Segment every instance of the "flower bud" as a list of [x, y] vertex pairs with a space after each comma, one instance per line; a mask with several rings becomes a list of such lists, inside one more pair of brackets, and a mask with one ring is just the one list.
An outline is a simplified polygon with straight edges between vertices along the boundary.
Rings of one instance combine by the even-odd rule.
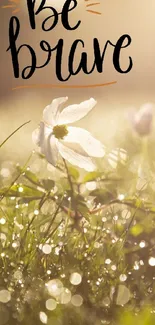
[[147, 103], [142, 106], [139, 111], [132, 114], [132, 116], [130, 116], [130, 118], [133, 128], [141, 137], [146, 136], [150, 134], [152, 128], [153, 116], [153, 105], [149, 103]]

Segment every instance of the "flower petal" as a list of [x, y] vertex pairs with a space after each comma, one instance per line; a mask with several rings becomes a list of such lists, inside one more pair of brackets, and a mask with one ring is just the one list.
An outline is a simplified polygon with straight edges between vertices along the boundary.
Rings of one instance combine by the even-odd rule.
[[52, 164], [54, 166], [56, 166], [58, 158], [58, 154], [57, 141], [58, 141], [54, 136], [50, 135], [49, 135], [46, 140], [47, 142], [46, 141], [46, 146], [44, 148], [45, 152], [44, 153], [48, 162]]
[[69, 133], [68, 134], [64, 139], [65, 142], [74, 143], [79, 143], [84, 150], [89, 156], [94, 157], [103, 157], [105, 154], [105, 149], [102, 143], [93, 137], [87, 130], [77, 127], [68, 127], [67, 129]]
[[40, 124], [40, 127], [33, 132], [32, 137], [34, 143], [40, 147], [42, 155], [43, 154], [44, 154], [48, 162], [55, 166], [58, 158], [58, 150], [56, 145], [57, 139], [53, 136], [51, 128], [46, 126], [42, 121]]
[[89, 100], [82, 102], [79, 104], [72, 105], [65, 108], [64, 109], [60, 114], [58, 120], [58, 124], [60, 125], [65, 124], [72, 123], [81, 119], [88, 114], [96, 104], [97, 102], [92, 98], [89, 99]]
[[40, 128], [35, 129], [32, 133], [32, 140], [35, 145], [39, 146], [40, 140]]
[[60, 98], [54, 99], [50, 105], [46, 106], [43, 112], [43, 119], [45, 123], [50, 125], [53, 126], [57, 124], [57, 120], [59, 116], [60, 112], [60, 106], [68, 100], [68, 97], [64, 97]]
[[51, 133], [51, 129], [47, 128], [46, 129], [48, 129], [45, 131], [45, 126], [43, 122], [40, 122], [40, 123], [39, 127], [35, 130], [33, 131], [32, 136], [32, 140], [34, 143], [36, 145], [40, 147], [42, 146], [42, 142], [44, 141], [44, 134], [47, 133], [48, 130], [48, 135], [49, 134]]
[[92, 161], [89, 157], [82, 155], [69, 148], [63, 144], [59, 141], [58, 141], [57, 145], [59, 152], [61, 156], [72, 164], [79, 167], [84, 169], [88, 171], [94, 171], [96, 168]]

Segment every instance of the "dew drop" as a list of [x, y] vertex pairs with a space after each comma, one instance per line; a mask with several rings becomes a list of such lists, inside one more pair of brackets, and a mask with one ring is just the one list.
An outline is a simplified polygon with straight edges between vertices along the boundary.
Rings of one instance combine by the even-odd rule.
[[127, 279], [127, 278], [126, 274], [121, 274], [119, 278], [121, 282], [125, 282]]
[[82, 279], [82, 277], [79, 273], [75, 272], [76, 273], [72, 273], [70, 277], [70, 280], [71, 284], [75, 285], [79, 285], [81, 283]]
[[73, 297], [72, 295], [71, 301], [72, 305], [74, 305], [76, 307], [80, 307], [83, 303], [83, 298], [79, 295], [74, 295]]
[[119, 285], [118, 290], [118, 292], [116, 302], [117, 305], [122, 305], [122, 306], [126, 304], [130, 300], [131, 296], [129, 289], [124, 285]]
[[19, 243], [17, 242], [13, 242], [12, 245], [13, 248], [17, 248], [19, 245]]
[[50, 280], [46, 285], [48, 291], [51, 296], [55, 297], [59, 296], [62, 292], [63, 290], [63, 286], [62, 282], [58, 279], [53, 279], [55, 280]]
[[4, 303], [8, 303], [11, 299], [11, 295], [9, 291], [7, 290], [1, 290], [0, 293], [0, 302]]
[[98, 248], [97, 249], [100, 247], [100, 243], [99, 242], [95, 242], [94, 244], [94, 248]]
[[5, 218], [1, 218], [0, 220], [0, 224], [3, 225], [7, 222], [6, 221]]
[[148, 262], [150, 266], [155, 266], [155, 257], [150, 257]]
[[146, 242], [145, 241], [141, 241], [139, 245], [142, 249], [143, 248], [146, 246]]
[[110, 259], [106, 259], [105, 262], [105, 264], [109, 265], [110, 263], [111, 265], [111, 260]]
[[10, 175], [11, 174], [9, 169], [7, 168], [2, 168], [0, 172], [1, 176], [5, 178], [8, 178]]
[[43, 245], [42, 249], [43, 253], [47, 255], [51, 253], [52, 249], [50, 245], [46, 244], [44, 245]]
[[48, 319], [47, 315], [43, 312], [40, 312], [39, 314], [40, 320], [43, 324], [47, 324]]
[[124, 201], [125, 195], [123, 194], [119, 194], [118, 196], [118, 200], [122, 201], [123, 199]]
[[134, 270], [139, 270], [139, 265], [137, 261], [135, 261], [134, 268]]
[[47, 274], [50, 275], [51, 274], [51, 270], [47, 270]]
[[21, 280], [22, 278], [22, 272], [18, 270], [14, 273], [14, 278], [17, 280]]
[[55, 300], [51, 298], [52, 299], [48, 299], [46, 302], [46, 309], [50, 310], [51, 311], [56, 309], [57, 305], [56, 301]]
[[69, 289], [65, 288], [64, 288], [62, 293], [61, 294], [59, 298], [60, 303], [63, 304], [68, 304], [71, 300], [71, 293]]
[[20, 186], [18, 189], [18, 192], [22, 193], [24, 191], [23, 187]]
[[111, 268], [113, 271], [116, 271], [117, 268], [116, 265], [112, 265]]

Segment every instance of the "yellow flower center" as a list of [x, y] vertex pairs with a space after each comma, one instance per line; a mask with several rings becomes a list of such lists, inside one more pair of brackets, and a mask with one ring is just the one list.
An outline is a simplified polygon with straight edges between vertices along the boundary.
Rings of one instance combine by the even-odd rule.
[[58, 139], [63, 139], [68, 133], [68, 131], [66, 125], [56, 125], [53, 129], [53, 135]]

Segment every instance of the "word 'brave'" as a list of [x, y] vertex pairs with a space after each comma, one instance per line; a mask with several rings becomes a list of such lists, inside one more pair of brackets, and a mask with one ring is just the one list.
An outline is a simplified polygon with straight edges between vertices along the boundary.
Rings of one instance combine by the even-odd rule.
[[[82, 70], [86, 74], [91, 74], [96, 69], [100, 73], [102, 73], [104, 69], [104, 64], [105, 55], [108, 45], [113, 46], [113, 64], [115, 69], [120, 73], [128, 73], [132, 68], [133, 63], [131, 57], [129, 57], [129, 61], [125, 70], [122, 69], [120, 59], [122, 49], [128, 47], [131, 43], [131, 37], [127, 34], [122, 35], [114, 45], [109, 39], [105, 44], [103, 49], [101, 51], [99, 42], [97, 38], [93, 39], [94, 62], [93, 63], [91, 69], [88, 69], [88, 53], [84, 51], [85, 45], [84, 41], [81, 39], [76, 39], [70, 48], [68, 60], [68, 75], [64, 78], [62, 71], [63, 59], [64, 43], [64, 39], [59, 39], [56, 45], [51, 47], [51, 45], [45, 40], [40, 41], [40, 50], [46, 53], [46, 60], [40, 65], [37, 64], [37, 56], [33, 47], [28, 44], [23, 44], [17, 47], [17, 42], [20, 31], [20, 21], [16, 16], [12, 16], [9, 23], [9, 48], [6, 50], [11, 52], [14, 75], [15, 79], [21, 76], [23, 79], [27, 79], [31, 78], [35, 71], [48, 65], [51, 60], [53, 51], [56, 55], [55, 60], [56, 73], [58, 80], [63, 81], [69, 80], [71, 76], [76, 75]], [[77, 7], [77, 0], [66, 0], [63, 7], [62, 12], [58, 13], [56, 9], [52, 7], [46, 6], [46, 0], [42, 0], [38, 8], [36, 10], [36, 0], [27, 0], [27, 6], [30, 26], [34, 31], [36, 28], [36, 16], [46, 9], [51, 10], [51, 15], [46, 18], [42, 23], [42, 30], [45, 32], [49, 32], [53, 30], [61, 18], [61, 22], [64, 28], [70, 31], [76, 30], [80, 26], [81, 22], [79, 19], [74, 26], [71, 26], [69, 19], [69, 13]], [[31, 63], [21, 71], [20, 72], [19, 58], [19, 54], [23, 48], [27, 49]], [[75, 68], [75, 60], [76, 52], [82, 48], [78, 64], [77, 63]]]

